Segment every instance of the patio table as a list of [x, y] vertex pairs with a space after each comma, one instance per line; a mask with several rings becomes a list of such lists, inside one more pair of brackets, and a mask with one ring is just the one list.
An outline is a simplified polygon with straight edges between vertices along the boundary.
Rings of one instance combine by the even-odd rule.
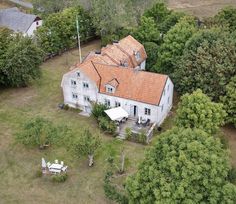
[[59, 164], [52, 164], [51, 166], [50, 164], [49, 171], [55, 173], [60, 173], [62, 170], [63, 165]]

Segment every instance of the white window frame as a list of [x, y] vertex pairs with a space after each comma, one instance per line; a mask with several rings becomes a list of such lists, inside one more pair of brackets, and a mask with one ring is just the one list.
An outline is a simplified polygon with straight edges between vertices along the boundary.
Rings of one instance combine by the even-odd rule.
[[71, 79], [71, 86], [74, 87], [78, 84], [77, 83], [76, 80]]
[[151, 113], [151, 109], [149, 108], [145, 108], [144, 110], [144, 114], [147, 115], [149, 115], [150, 117]]
[[111, 101], [109, 99], [105, 99], [104, 102], [104, 104], [108, 107], [112, 106], [111, 105]]
[[74, 99], [78, 99], [78, 94], [73, 92], [72, 93], [72, 98]]
[[85, 89], [89, 89], [89, 83], [87, 82], [83, 82], [83, 88]]
[[76, 72], [78, 79], [80, 76], [80, 72]]
[[135, 54], [135, 57], [137, 61], [140, 61], [141, 59], [141, 54], [138, 50]]
[[113, 88], [109, 87], [107, 87], [107, 92], [109, 93], [113, 93]]
[[84, 101], [86, 102], [90, 102], [90, 97], [88, 96], [84, 96]]
[[121, 103], [119, 101], [115, 101], [115, 107], [121, 107]]

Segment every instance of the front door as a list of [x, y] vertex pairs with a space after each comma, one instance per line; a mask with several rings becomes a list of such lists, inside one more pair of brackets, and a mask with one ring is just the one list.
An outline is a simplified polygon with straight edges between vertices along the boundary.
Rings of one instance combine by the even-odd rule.
[[138, 115], [138, 107], [136, 105], [132, 105], [131, 108], [131, 113], [132, 117], [137, 117]]

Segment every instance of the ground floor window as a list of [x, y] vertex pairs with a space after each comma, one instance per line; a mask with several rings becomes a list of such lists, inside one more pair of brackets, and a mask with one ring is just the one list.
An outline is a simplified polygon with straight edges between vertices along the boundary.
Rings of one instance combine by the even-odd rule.
[[74, 99], [78, 99], [78, 94], [76, 93], [72, 93], [72, 98]]
[[151, 109], [147, 108], [145, 108], [145, 115], [151, 115]]
[[104, 104], [108, 107], [110, 107], [110, 100], [109, 99], [105, 99], [105, 103]]
[[115, 103], [115, 107], [120, 107], [121, 105], [121, 103], [117, 101]]
[[88, 96], [84, 96], [84, 101], [89, 102], [90, 102], [90, 97]]

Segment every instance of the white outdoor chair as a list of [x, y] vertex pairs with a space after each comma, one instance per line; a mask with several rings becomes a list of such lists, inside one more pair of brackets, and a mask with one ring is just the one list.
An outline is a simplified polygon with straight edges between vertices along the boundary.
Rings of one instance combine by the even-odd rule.
[[62, 161], [61, 160], [61, 165], [64, 166], [64, 162]]
[[47, 166], [48, 168], [52, 165], [51, 164], [50, 162], [47, 162]]
[[64, 166], [63, 168], [62, 166], [62, 171], [65, 172], [67, 171], [68, 166]]
[[55, 163], [56, 164], [58, 164], [58, 160], [56, 158]]

